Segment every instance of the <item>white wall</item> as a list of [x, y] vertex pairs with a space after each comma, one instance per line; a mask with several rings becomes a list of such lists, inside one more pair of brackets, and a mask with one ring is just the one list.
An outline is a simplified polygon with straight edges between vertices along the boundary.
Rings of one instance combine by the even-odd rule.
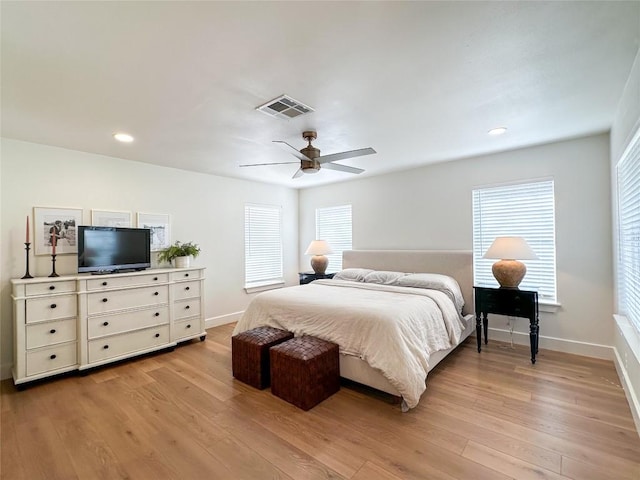
[[[205, 296], [205, 315], [208, 325], [228, 322], [235, 319], [233, 314], [244, 310], [250, 298], [244, 291], [244, 206], [246, 202], [279, 205], [283, 206], [285, 279], [289, 285], [298, 282], [298, 191], [287, 188], [196, 173], [69, 150], [6, 139], [2, 139], [1, 149], [0, 244], [1, 271], [0, 350], [3, 379], [7, 376], [12, 359], [12, 320], [9, 279], [23, 276], [25, 267], [24, 258], [25, 216], [29, 215], [33, 223], [33, 206], [83, 208], [84, 224], [90, 224], [92, 209], [131, 211], [134, 217], [136, 212], [171, 214], [171, 240], [194, 241], [201, 246], [202, 252], [194, 264], [206, 267]], [[32, 257], [30, 270], [33, 276], [47, 276], [51, 271], [50, 256]], [[57, 256], [56, 269], [59, 274], [76, 273], [77, 261], [74, 255]]]
[[[500, 183], [552, 177], [555, 181], [558, 299], [562, 306], [557, 313], [540, 313], [541, 347], [610, 358], [614, 327], [613, 323], [611, 213], [609, 170], [609, 136], [604, 134], [480, 157], [441, 163], [413, 170], [304, 190], [300, 194], [300, 254], [315, 234], [314, 215], [316, 208], [349, 203], [353, 204], [353, 245], [355, 249], [472, 249], [472, 206], [471, 193], [474, 187]], [[528, 320], [519, 318], [516, 322], [516, 341], [528, 344]], [[504, 319], [490, 321], [490, 327], [504, 330], [506, 326]], [[301, 254], [301, 265], [309, 261]]]
[[[616, 166], [627, 146], [640, 127], [640, 50], [637, 55], [629, 78], [619, 104], [611, 131], [611, 173], [613, 200], [612, 205], [614, 224], [613, 234], [614, 252], [613, 259], [615, 272], [617, 260], [617, 208], [617, 199]], [[640, 332], [625, 318], [621, 316], [616, 316], [616, 326], [614, 343], [616, 351], [616, 364], [632, 410], [638, 431], [640, 432]], [[615, 299], [617, 299], [617, 283], [614, 290]]]

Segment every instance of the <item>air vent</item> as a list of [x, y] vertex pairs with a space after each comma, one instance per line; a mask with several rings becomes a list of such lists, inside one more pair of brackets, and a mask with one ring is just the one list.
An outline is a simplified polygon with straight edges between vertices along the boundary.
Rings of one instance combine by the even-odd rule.
[[286, 95], [282, 95], [256, 108], [258, 110], [268, 115], [285, 119], [294, 118], [314, 111], [312, 108], [298, 101], [297, 101]]

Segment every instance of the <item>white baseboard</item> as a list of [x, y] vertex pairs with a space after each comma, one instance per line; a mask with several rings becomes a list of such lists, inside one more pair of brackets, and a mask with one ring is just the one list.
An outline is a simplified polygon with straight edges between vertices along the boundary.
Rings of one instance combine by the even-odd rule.
[[[614, 360], [614, 350], [612, 346], [603, 345], [544, 336], [539, 336], [539, 348], [585, 356], [609, 360]], [[488, 333], [489, 341], [493, 339], [498, 341], [509, 342], [513, 339], [513, 343], [521, 345], [530, 345], [529, 333], [517, 332], [514, 331], [512, 336], [509, 330], [493, 328], [489, 328]]]
[[614, 363], [623, 388], [625, 392], [630, 408], [639, 436], [640, 434], [640, 402], [635, 394], [629, 373], [626, 369], [617, 349], [614, 348], [615, 357], [614, 359]]
[[219, 316], [209, 318], [205, 319], [205, 327], [206, 329], [218, 326], [235, 322], [239, 321], [244, 311], [239, 311], [241, 312], [236, 312]]
[[13, 364], [11, 363], [9, 364], [2, 364], [0, 367], [0, 380], [4, 380], [12, 377], [11, 369], [12, 369]]
[[616, 326], [614, 345], [615, 357], [614, 362], [632, 414], [638, 433], [640, 433], [640, 333], [631, 323], [629, 319], [622, 315], [614, 314], [614, 319]]

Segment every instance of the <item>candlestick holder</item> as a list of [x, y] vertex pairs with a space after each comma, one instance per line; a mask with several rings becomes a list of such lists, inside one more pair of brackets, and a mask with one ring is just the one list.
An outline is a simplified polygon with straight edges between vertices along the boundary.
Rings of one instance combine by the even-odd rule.
[[48, 276], [51, 277], [58, 277], [60, 276], [56, 273], [55, 266], [56, 258], [56, 254], [53, 254], [51, 255], [52, 259], [52, 273]]
[[29, 270], [29, 252], [31, 243], [29, 242], [24, 242], [25, 246], [26, 266], [26, 272], [22, 279], [27, 279], [34, 278], [30, 275]]

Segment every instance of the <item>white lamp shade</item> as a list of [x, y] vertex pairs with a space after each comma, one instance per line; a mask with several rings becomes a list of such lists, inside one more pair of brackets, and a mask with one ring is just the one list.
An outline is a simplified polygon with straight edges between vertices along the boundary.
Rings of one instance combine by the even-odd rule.
[[504, 237], [497, 237], [482, 258], [491, 259], [529, 260], [539, 259], [538, 257], [528, 244], [524, 238], [512, 236], [506, 236]]
[[328, 243], [324, 240], [313, 240], [310, 244], [305, 253], [307, 255], [325, 255], [333, 253], [331, 248]]

